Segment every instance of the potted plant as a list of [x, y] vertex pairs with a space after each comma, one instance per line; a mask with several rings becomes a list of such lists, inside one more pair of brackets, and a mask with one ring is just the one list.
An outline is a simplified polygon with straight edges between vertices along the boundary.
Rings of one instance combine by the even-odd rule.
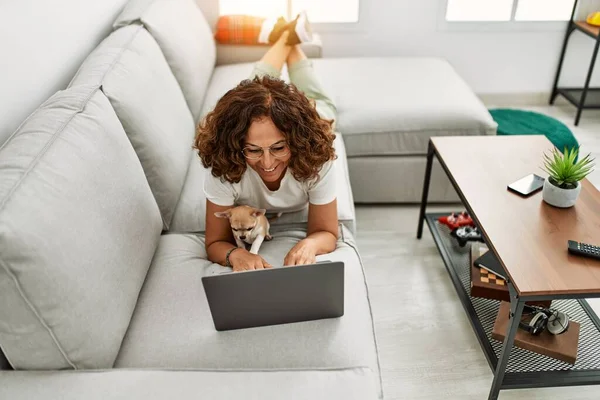
[[565, 148], [563, 153], [554, 148], [551, 155], [544, 154], [544, 159], [545, 168], [543, 168], [550, 176], [545, 180], [543, 188], [543, 200], [547, 203], [553, 206], [563, 208], [571, 207], [575, 204], [581, 190], [581, 185], [580, 181], [593, 171], [594, 163], [593, 165], [589, 154], [582, 159], [578, 160], [579, 151], [579, 147], [569, 149]]

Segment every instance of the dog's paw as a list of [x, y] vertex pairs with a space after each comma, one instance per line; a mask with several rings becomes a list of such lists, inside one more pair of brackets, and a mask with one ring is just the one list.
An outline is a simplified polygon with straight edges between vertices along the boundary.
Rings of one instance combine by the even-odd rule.
[[274, 238], [270, 235], [266, 235], [265, 238], [266, 241], [269, 241], [273, 239]]

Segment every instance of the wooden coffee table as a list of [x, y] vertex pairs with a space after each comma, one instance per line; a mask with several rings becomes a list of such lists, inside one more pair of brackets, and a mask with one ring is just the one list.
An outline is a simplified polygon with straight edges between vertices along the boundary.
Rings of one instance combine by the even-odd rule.
[[[543, 135], [525, 136], [490, 136], [432, 137], [429, 143], [422, 201], [418, 225], [417, 238], [421, 238], [425, 221], [428, 225], [494, 374], [489, 399], [497, 399], [500, 389], [535, 387], [600, 384], [600, 321], [584, 298], [600, 297], [600, 261], [572, 255], [567, 250], [568, 239], [599, 245], [600, 241], [600, 193], [586, 178], [576, 205], [568, 209], [557, 209], [543, 202], [541, 191], [527, 198], [523, 198], [507, 190], [507, 185], [533, 172], [547, 178], [546, 173], [541, 169], [543, 153], [552, 150], [553, 144]], [[465, 278], [465, 256], [452, 247], [450, 238], [437, 221], [438, 214], [426, 214], [427, 198], [434, 155], [439, 160], [466, 208], [481, 231], [487, 246], [498, 257], [508, 274], [512, 317], [503, 345], [490, 338], [491, 326], [499, 305], [498, 301], [471, 298]], [[573, 365], [513, 347], [514, 339], [526, 301], [556, 300], [552, 306], [563, 310], [581, 325], [577, 362]]]

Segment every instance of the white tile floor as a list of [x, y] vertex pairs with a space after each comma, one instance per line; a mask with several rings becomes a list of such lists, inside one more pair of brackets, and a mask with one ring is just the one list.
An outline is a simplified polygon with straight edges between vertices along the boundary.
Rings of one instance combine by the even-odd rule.
[[[366, 269], [380, 354], [385, 396], [386, 400], [399, 399], [415, 399], [476, 400], [487, 399], [493, 376], [452, 285], [432, 238], [426, 229], [422, 241], [415, 238], [418, 210], [418, 206], [357, 206], [358, 244]], [[552, 107], [542, 106], [518, 108], [541, 112], [559, 119], [570, 127], [581, 145], [581, 153], [591, 152], [600, 163], [600, 111], [585, 111], [578, 127], [573, 126], [575, 110], [572, 106], [561, 105]], [[595, 400], [600, 398], [600, 386], [585, 387], [551, 388], [501, 391], [500, 400], [548, 400], [552, 399]], [[600, 188], [600, 164], [589, 178], [596, 187]], [[600, 316], [600, 301], [594, 300], [591, 304]], [[452, 206], [429, 208], [442, 211], [456, 209]]]

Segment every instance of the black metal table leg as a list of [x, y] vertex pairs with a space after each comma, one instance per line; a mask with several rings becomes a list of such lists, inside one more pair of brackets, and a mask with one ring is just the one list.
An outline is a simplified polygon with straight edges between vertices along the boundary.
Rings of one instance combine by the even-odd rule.
[[511, 308], [510, 323], [505, 338], [494, 376], [492, 386], [489, 395], [488, 400], [497, 400], [503, 381], [506, 367], [508, 363], [509, 357], [511, 351], [521, 318], [525, 302], [524, 300], [517, 296], [512, 284], [509, 283], [509, 289], [511, 297]]
[[[558, 84], [563, 64], [567, 46], [571, 34], [574, 30], [574, 26], [571, 18], [565, 35], [563, 43], [560, 57], [556, 73], [552, 90], [549, 102], [550, 105], [553, 105], [556, 98], [558, 94]], [[575, 9], [574, 7], [573, 13]]]
[[597, 55], [600, 45], [600, 34], [596, 39], [596, 40], [588, 72], [583, 90], [578, 107], [574, 125], [577, 126], [579, 122], [581, 116], [582, 110], [585, 105], [585, 102], [588, 90], [592, 75]]
[[434, 149], [433, 144], [431, 140], [429, 140], [428, 147], [426, 168], [423, 189], [421, 205], [418, 224], [417, 237], [419, 239], [422, 237], [423, 227], [425, 219], [425, 214], [428, 196], [433, 161], [434, 153]]

